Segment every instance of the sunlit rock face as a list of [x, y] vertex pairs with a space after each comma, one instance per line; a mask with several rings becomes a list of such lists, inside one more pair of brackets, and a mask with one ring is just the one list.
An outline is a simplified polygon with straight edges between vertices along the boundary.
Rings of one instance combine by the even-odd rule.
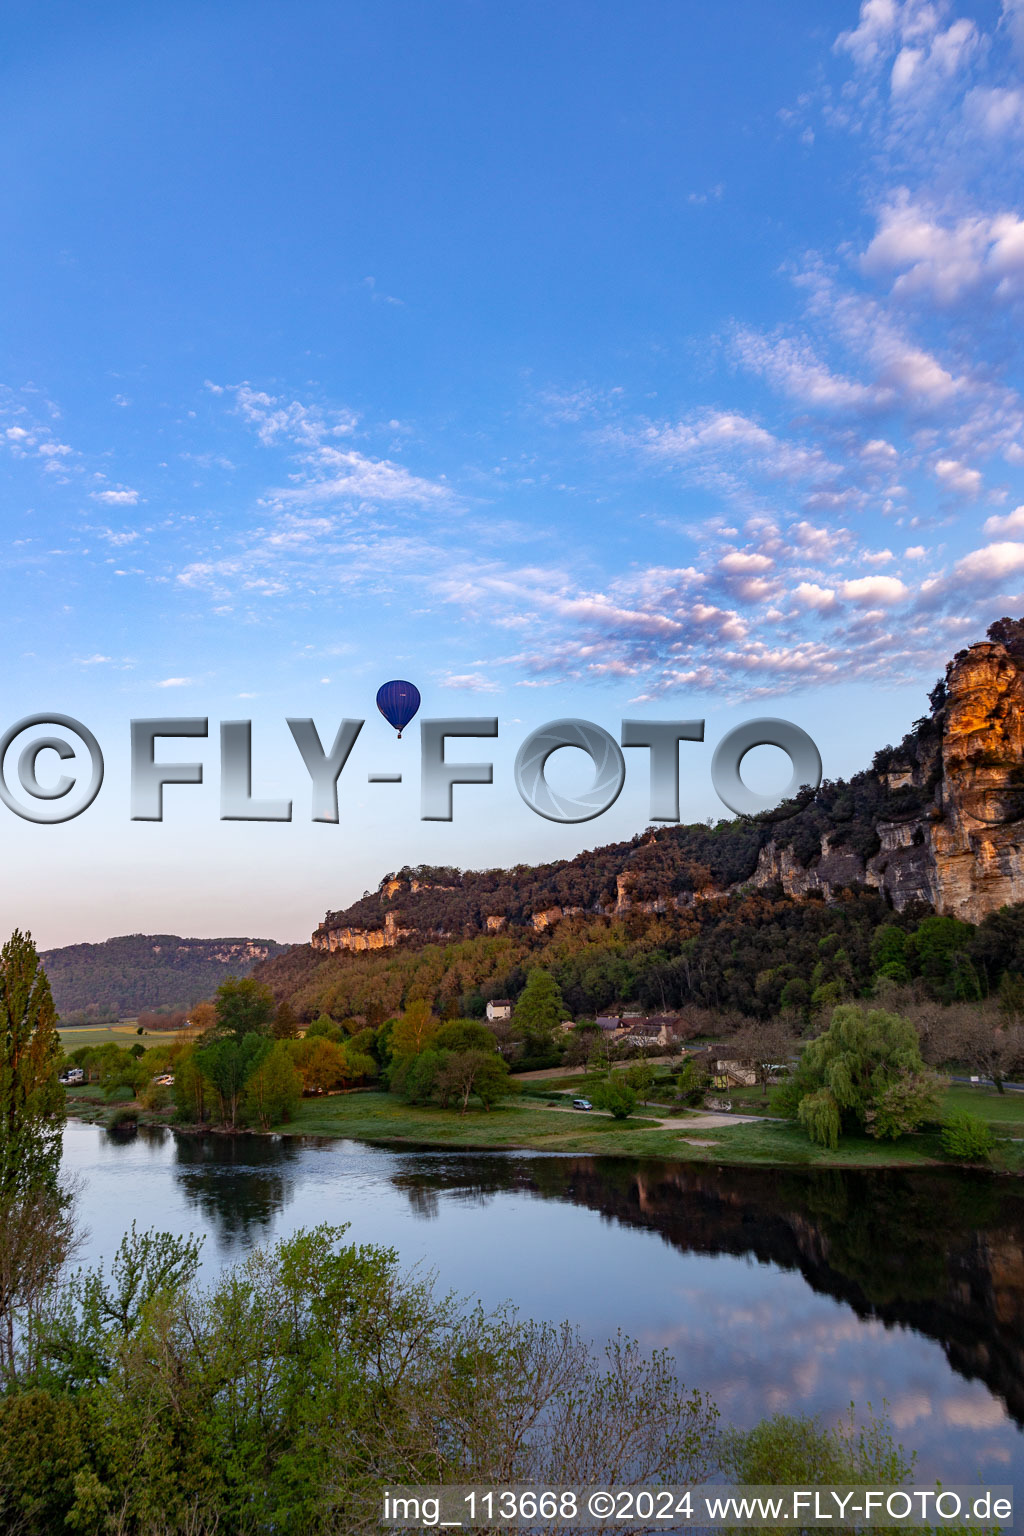
[[935, 869], [935, 904], [938, 910], [975, 922], [1002, 905], [1024, 900], [1024, 671], [1000, 644], [978, 643], [955, 663], [950, 675], [942, 744], [942, 777], [936, 799], [939, 815], [929, 825], [930, 843]]
[[789, 848], [772, 843], [761, 849], [754, 884], [779, 884], [793, 898], [818, 892], [828, 901], [840, 887], [860, 882], [883, 890], [898, 911], [914, 901], [929, 902], [938, 912], [976, 923], [1002, 905], [1024, 900], [1024, 671], [1002, 645], [985, 641], [971, 646], [953, 665], [948, 676], [941, 740], [915, 764], [889, 766], [889, 785], [910, 784], [933, 792], [922, 814], [907, 821], [878, 823], [879, 852], [865, 861], [847, 847], [831, 847], [828, 835], [822, 837], [821, 857], [804, 868]]

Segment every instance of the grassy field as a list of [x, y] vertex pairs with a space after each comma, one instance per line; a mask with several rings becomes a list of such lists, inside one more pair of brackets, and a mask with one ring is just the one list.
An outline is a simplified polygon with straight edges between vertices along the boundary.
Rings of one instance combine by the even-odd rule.
[[[273, 1128], [278, 1134], [343, 1137], [395, 1145], [424, 1145], [462, 1149], [520, 1149], [556, 1153], [635, 1156], [736, 1165], [795, 1167], [908, 1167], [947, 1164], [937, 1132], [923, 1133], [891, 1143], [845, 1136], [835, 1152], [812, 1145], [794, 1122], [769, 1119], [710, 1127], [663, 1128], [650, 1111], [641, 1110], [624, 1122], [599, 1114], [558, 1109], [524, 1096], [487, 1112], [474, 1106], [463, 1117], [455, 1110], [407, 1105], [384, 1092], [356, 1092], [303, 1099], [293, 1120]], [[1024, 1106], [992, 1091], [953, 1087], [947, 1094], [947, 1107], [965, 1107], [989, 1121], [1000, 1139], [1024, 1133], [1024, 1125], [1014, 1117]], [[105, 1100], [97, 1084], [68, 1089], [68, 1111], [76, 1118], [101, 1123], [131, 1094], [125, 1089], [114, 1102]], [[999, 1139], [992, 1166], [1007, 1172], [1024, 1172], [1024, 1144]], [[168, 1125], [174, 1113], [170, 1107], [159, 1113], [140, 1113], [141, 1122]], [[672, 1119], [683, 1118], [685, 1111], [672, 1110]]]
[[134, 1021], [113, 1025], [87, 1025], [62, 1027], [57, 1030], [64, 1050], [68, 1053], [83, 1046], [97, 1046], [112, 1043], [125, 1047], [138, 1042], [147, 1048], [173, 1042], [174, 1032], [147, 1032], [139, 1036]]
[[1024, 1093], [1010, 1092], [1001, 1095], [993, 1089], [954, 1084], [949, 1087], [945, 1096], [945, 1109], [965, 1110], [987, 1121], [997, 1134], [1024, 1136]]
[[[623, 1122], [585, 1112], [563, 1112], [520, 1101], [490, 1111], [470, 1110], [464, 1118], [454, 1111], [408, 1106], [383, 1093], [356, 1093], [304, 1100], [294, 1121], [274, 1128], [282, 1134], [344, 1136], [387, 1143], [530, 1150], [584, 1154], [628, 1155], [731, 1164], [836, 1167], [913, 1167], [945, 1162], [937, 1134], [915, 1136], [890, 1144], [863, 1138], [844, 1138], [836, 1152], [813, 1146], [798, 1127], [789, 1122], [740, 1123], [710, 1130], [696, 1125], [693, 1131], [660, 1128], [657, 1121], [639, 1115]], [[1024, 1165], [1024, 1154], [1003, 1146], [996, 1163], [1015, 1170]]]
[[381, 1141], [444, 1145], [453, 1147], [528, 1148], [555, 1151], [648, 1153], [664, 1146], [672, 1134], [656, 1128], [658, 1122], [637, 1116], [624, 1123], [585, 1112], [566, 1112], [524, 1104], [507, 1103], [488, 1112], [471, 1108], [464, 1117], [454, 1110], [406, 1105], [389, 1094], [363, 1092], [304, 1099], [294, 1120], [274, 1128], [284, 1134], [344, 1136]]

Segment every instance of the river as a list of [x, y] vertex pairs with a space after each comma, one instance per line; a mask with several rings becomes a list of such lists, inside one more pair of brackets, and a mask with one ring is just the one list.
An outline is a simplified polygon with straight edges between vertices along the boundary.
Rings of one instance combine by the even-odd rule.
[[725, 1420], [746, 1426], [770, 1411], [840, 1415], [849, 1405], [886, 1404], [902, 1442], [919, 1451], [919, 1472], [949, 1484], [1024, 1479], [1024, 1194], [1020, 1182], [954, 1172], [760, 1170], [596, 1157], [385, 1149], [350, 1141], [287, 1138], [190, 1136], [149, 1129], [125, 1140], [94, 1126], [70, 1121], [65, 1132], [65, 1167], [81, 1176], [80, 1215], [88, 1231], [81, 1262], [110, 1257], [128, 1224], [203, 1234], [206, 1272], [244, 1255], [254, 1245], [319, 1222], [349, 1223], [351, 1238], [395, 1246], [404, 1264], [435, 1270], [439, 1284], [492, 1306], [509, 1299], [527, 1315], [571, 1320], [598, 1344], [620, 1328], [650, 1346], [671, 1350], [683, 1382], [712, 1392]]

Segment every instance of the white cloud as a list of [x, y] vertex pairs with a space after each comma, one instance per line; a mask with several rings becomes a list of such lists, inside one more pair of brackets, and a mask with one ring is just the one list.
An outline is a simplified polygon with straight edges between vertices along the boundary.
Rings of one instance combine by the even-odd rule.
[[884, 463], [893, 463], [899, 459], [899, 452], [893, 444], [884, 439], [871, 439], [862, 446], [860, 455], [864, 458]]
[[990, 537], [999, 535], [1024, 533], [1024, 505], [1020, 505], [1005, 515], [988, 517], [984, 525], [984, 533]]
[[971, 552], [956, 562], [954, 569], [955, 578], [972, 582], [979, 580], [995, 582], [1024, 569], [1024, 542], [1003, 541], [995, 542]]
[[448, 674], [440, 680], [440, 686], [456, 690], [478, 692], [495, 692], [500, 691], [500, 685], [480, 672], [472, 672], [461, 674]]
[[896, 37], [901, 8], [897, 0], [862, 0], [857, 27], [840, 34], [835, 43], [836, 51], [847, 51], [859, 67], [870, 67], [890, 52]]
[[830, 461], [820, 448], [779, 437], [741, 412], [708, 410], [696, 413], [684, 421], [648, 427], [638, 438], [627, 439], [639, 444], [652, 456], [671, 464], [705, 466], [717, 471], [742, 462], [770, 480], [780, 480], [795, 484], [829, 482], [842, 473], [840, 466]]
[[1007, 210], [993, 214], [975, 213], [944, 221], [936, 210], [912, 198], [907, 188], [901, 188], [879, 212], [877, 231], [860, 260], [863, 271], [872, 276], [895, 274], [891, 291], [902, 296], [926, 296], [941, 304], [950, 304], [982, 286], [999, 300], [1016, 299], [1024, 289], [1024, 221]]
[[[904, 98], [913, 93], [934, 92], [962, 71], [976, 52], [980, 43], [980, 35], [973, 21], [960, 17], [943, 32], [936, 31], [919, 46], [904, 46], [894, 61], [891, 74], [891, 87], [894, 98]], [[923, 20], [928, 11], [935, 13], [932, 6], [921, 6], [917, 14]], [[922, 36], [926, 28], [920, 26], [914, 34], [905, 29], [904, 34]], [[904, 7], [904, 14], [910, 10], [909, 4]]]
[[136, 505], [139, 499], [139, 491], [129, 488], [121, 488], [89, 492], [91, 498], [107, 505]]
[[137, 530], [114, 530], [110, 528], [101, 528], [95, 530], [99, 536], [113, 547], [120, 547], [136, 542], [140, 535]]
[[268, 494], [268, 499], [279, 504], [317, 505], [341, 499], [383, 503], [412, 503], [422, 505], [435, 505], [452, 502], [453, 498], [449, 487], [415, 475], [389, 460], [374, 460], [354, 451], [339, 452], [333, 449], [323, 449], [319, 456], [320, 464], [330, 472], [311, 478], [301, 485], [277, 489]]
[[880, 575], [872, 575], [844, 581], [839, 585], [842, 596], [853, 603], [871, 606], [879, 603], [889, 605], [902, 601], [909, 595], [908, 589], [899, 578]]
[[929, 99], [963, 73], [984, 48], [984, 40], [973, 20], [957, 17], [944, 30], [941, 24], [947, 5], [938, 0], [862, 0], [857, 27], [839, 34], [834, 49], [850, 55], [856, 69], [865, 74], [876, 73], [892, 59], [889, 82], [894, 103], [901, 108], [916, 98]]
[[802, 582], [794, 589], [794, 598], [804, 608], [819, 611], [825, 611], [835, 606], [836, 597], [834, 589], [823, 587], [814, 583]]
[[958, 460], [942, 458], [935, 462], [934, 471], [936, 477], [944, 487], [964, 497], [975, 498], [981, 491], [983, 484], [983, 478], [980, 472], [967, 466]]
[[978, 87], [968, 93], [965, 99], [965, 115], [977, 130], [993, 138], [1000, 138], [1018, 134], [1024, 131], [1024, 92], [1016, 88], [997, 87], [993, 88]]
[[355, 430], [358, 418], [352, 413], [344, 410], [328, 412], [300, 401], [286, 401], [253, 388], [246, 382], [233, 389], [237, 410], [246, 422], [254, 426], [260, 441], [269, 446], [282, 436], [314, 448], [326, 439], [349, 435]]
[[848, 413], [874, 412], [893, 404], [893, 391], [874, 384], [865, 384], [833, 372], [815, 355], [807, 343], [785, 338], [769, 339], [749, 330], [742, 330], [736, 338], [736, 351], [746, 366], [766, 377], [783, 392], [806, 406], [827, 411]]
[[270, 491], [265, 499], [272, 505], [322, 505], [338, 500], [430, 506], [455, 503], [450, 486], [418, 476], [387, 458], [374, 458], [352, 448], [338, 446], [338, 440], [351, 437], [358, 425], [357, 415], [345, 409], [330, 409], [270, 395], [245, 383], [232, 389], [236, 410], [255, 431], [260, 442], [269, 448], [284, 443], [301, 466], [301, 472], [292, 478], [297, 483]]
[[156, 682], [155, 686], [161, 688], [167, 688], [189, 686], [192, 684], [192, 679], [185, 677], [170, 677]]
[[775, 562], [765, 554], [753, 551], [729, 551], [718, 562], [718, 569], [729, 575], [744, 575], [762, 573], [770, 569]]

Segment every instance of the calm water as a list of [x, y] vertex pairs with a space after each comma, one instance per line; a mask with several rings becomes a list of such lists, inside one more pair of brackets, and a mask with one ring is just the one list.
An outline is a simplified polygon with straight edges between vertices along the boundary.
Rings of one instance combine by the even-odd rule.
[[567, 1316], [598, 1343], [619, 1329], [674, 1354], [682, 1380], [713, 1392], [725, 1419], [745, 1426], [771, 1410], [841, 1414], [850, 1403], [888, 1405], [902, 1440], [919, 1451], [921, 1472], [956, 1484], [980, 1475], [1000, 1483], [1024, 1478], [1024, 1194], [1018, 1183], [946, 1173], [767, 1172], [597, 1158], [385, 1150], [351, 1142], [177, 1136], [156, 1130], [122, 1142], [100, 1128], [70, 1123], [65, 1134], [65, 1166], [83, 1176], [82, 1218], [90, 1233], [84, 1261], [110, 1256], [129, 1223], [206, 1234], [205, 1263], [210, 1271], [261, 1242], [320, 1221], [348, 1222], [353, 1239], [392, 1244], [405, 1262], [435, 1270], [441, 1285], [493, 1305], [510, 1298], [524, 1313], [557, 1321]]

